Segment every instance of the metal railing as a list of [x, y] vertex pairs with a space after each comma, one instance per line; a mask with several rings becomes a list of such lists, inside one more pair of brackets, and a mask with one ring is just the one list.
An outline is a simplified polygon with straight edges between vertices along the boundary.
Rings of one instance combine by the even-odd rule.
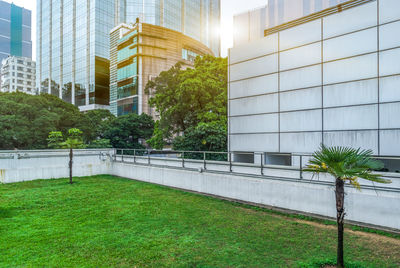
[[[222, 171], [218, 166], [224, 166], [229, 168], [223, 172], [240, 173], [246, 173], [251, 172], [245, 168], [253, 169], [250, 174], [264, 176], [271, 176], [271, 172], [266, 172], [273, 170], [297, 172], [297, 179], [304, 180], [305, 168], [313, 154], [291, 154], [256, 152], [221, 152], [199, 151], [148, 150], [140, 149], [114, 149], [114, 161], [117, 161], [129, 163], [176, 167], [192, 169], [203, 169], [200, 171]], [[374, 156], [375, 159], [386, 161], [398, 161], [398, 168], [400, 171], [400, 157], [394, 156]], [[389, 170], [382, 170], [378, 172], [384, 177], [400, 177], [400, 172], [389, 172]], [[272, 156], [285, 157], [277, 161], [269, 161]], [[254, 172], [254, 168], [259, 171]]]

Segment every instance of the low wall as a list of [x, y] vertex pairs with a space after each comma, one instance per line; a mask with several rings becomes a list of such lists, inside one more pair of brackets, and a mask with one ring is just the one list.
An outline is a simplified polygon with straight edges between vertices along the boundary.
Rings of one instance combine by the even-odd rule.
[[[113, 162], [112, 175], [173, 187], [254, 203], [311, 214], [329, 217], [336, 217], [335, 202], [333, 179], [326, 178], [320, 181], [286, 179], [281, 179], [270, 177], [257, 177], [253, 175], [242, 175], [230, 173], [213, 171], [203, 172], [179, 168], [148, 166], [140, 164]], [[346, 187], [345, 205], [346, 209], [346, 220], [393, 229], [400, 230], [400, 189], [378, 188], [364, 186], [361, 192], [351, 187]], [[400, 179], [393, 177], [394, 185], [399, 185]]]
[[[0, 183], [8, 183], [44, 179], [60, 178], [69, 177], [69, 150], [44, 150], [40, 151], [0, 151]], [[111, 157], [114, 150], [74, 150], [73, 167], [73, 176], [89, 176], [101, 174], [109, 174], [111, 166]]]

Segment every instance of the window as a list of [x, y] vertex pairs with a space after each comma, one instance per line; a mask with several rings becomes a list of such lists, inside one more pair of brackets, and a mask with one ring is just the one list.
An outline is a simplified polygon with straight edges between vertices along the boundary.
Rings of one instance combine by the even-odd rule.
[[198, 55], [198, 54], [190, 50], [186, 49], [182, 49], [182, 59], [187, 60], [193, 62], [195, 61], [195, 59]]

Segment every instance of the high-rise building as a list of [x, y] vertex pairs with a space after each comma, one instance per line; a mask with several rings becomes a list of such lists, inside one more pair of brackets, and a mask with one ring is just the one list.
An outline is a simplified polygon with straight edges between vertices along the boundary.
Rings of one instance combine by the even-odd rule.
[[[32, 57], [31, 25], [31, 11], [7, 2], [0, 0], [0, 68], [2, 60], [7, 58], [9, 55], [16, 56], [20, 56], [30, 58]], [[1, 79], [0, 81], [0, 88], [1, 86]]]
[[0, 0], [0, 63], [4, 59], [11, 55], [14, 56], [20, 56], [30, 58], [32, 57], [31, 25], [31, 11], [7, 2]]
[[99, 108], [105, 108], [109, 103], [109, 60], [110, 46], [109, 36], [110, 30], [120, 23], [126, 22], [128, 23], [135, 22], [138, 17], [144, 22], [161, 26], [181, 32], [201, 42], [212, 49], [219, 56], [220, 39], [217, 33], [220, 19], [220, 0], [154, 0], [150, 1], [140, 0], [94, 0], [90, 1], [76, 0], [37, 0], [37, 86], [40, 92], [45, 92], [56, 95], [65, 100], [79, 106], [83, 110]]
[[265, 163], [290, 163], [296, 153], [307, 154], [314, 152], [322, 144], [329, 146], [349, 146], [355, 148], [371, 149], [375, 155], [400, 156], [400, 89], [400, 12], [398, 0], [353, 0], [264, 30], [265, 37], [235, 47], [230, 50], [229, 63], [230, 78], [228, 91], [229, 99], [229, 150], [237, 152], [238, 159], [245, 156], [239, 152], [257, 152], [257, 156], [264, 155]]
[[11, 56], [3, 60], [0, 72], [1, 82], [1, 92], [23, 92], [29, 94], [36, 94], [35, 81], [36, 70], [35, 66], [35, 62], [29, 58], [23, 57]]
[[117, 116], [129, 113], [146, 113], [152, 116], [156, 119], [155, 111], [147, 104], [151, 93], [146, 93], [145, 90], [146, 85], [149, 80], [158, 76], [160, 72], [168, 70], [177, 63], [180, 62], [182, 68], [193, 67], [195, 59], [197, 55], [212, 55], [213, 53], [207, 46], [200, 42], [179, 32], [167, 28], [146, 23], [142, 23], [138, 20], [134, 25], [120, 24], [111, 31], [110, 36], [111, 43], [110, 62], [110, 111]]

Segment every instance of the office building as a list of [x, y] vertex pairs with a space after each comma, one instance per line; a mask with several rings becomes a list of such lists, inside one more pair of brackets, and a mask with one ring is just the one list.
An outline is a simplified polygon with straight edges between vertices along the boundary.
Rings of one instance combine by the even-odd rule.
[[108, 108], [110, 92], [109, 86], [110, 82], [109, 70], [110, 66], [110, 46], [109, 33], [117, 24], [125, 22], [130, 23], [139, 18], [144, 22], [161, 26], [184, 33], [208, 46], [219, 55], [219, 36], [216, 30], [219, 26], [220, 12], [220, 0], [158, 0], [154, 1], [134, 0], [98, 0], [94, 1], [72, 0], [37, 0], [37, 86], [40, 92], [46, 92], [57, 96], [80, 107], [81, 110], [86, 110], [100, 108]]
[[[6, 59], [9, 55], [31, 58], [32, 56], [31, 26], [31, 11], [7, 2], [0, 0], [0, 68], [2, 60]], [[1, 83], [0, 86], [1, 89]]]
[[237, 159], [241, 157], [240, 152], [266, 152], [265, 157], [266, 163], [278, 162], [294, 153], [311, 153], [319, 148], [322, 143], [329, 146], [348, 146], [372, 150], [375, 155], [400, 155], [400, 65], [400, 15], [399, 2], [395, 0], [353, 0], [292, 21], [266, 29], [264, 38], [233, 47], [229, 53], [229, 150], [238, 152]]
[[138, 22], [133, 25], [121, 24], [111, 31], [110, 36], [111, 43], [110, 74], [110, 108], [112, 113], [118, 116], [130, 113], [135, 113], [139, 114], [144, 113], [151, 115], [156, 119], [155, 111], [148, 104], [149, 94], [145, 93], [145, 88], [148, 81], [158, 76], [161, 72], [169, 69], [180, 61], [182, 68], [193, 67], [194, 61], [197, 55], [213, 54], [212, 50], [202, 43], [177, 31], [172, 30], [167, 28], [145, 23]]
[[35, 62], [29, 58], [23, 57], [11, 56], [3, 60], [0, 72], [1, 82], [1, 92], [23, 92], [29, 94], [36, 94], [35, 82], [35, 78], [36, 72]]

